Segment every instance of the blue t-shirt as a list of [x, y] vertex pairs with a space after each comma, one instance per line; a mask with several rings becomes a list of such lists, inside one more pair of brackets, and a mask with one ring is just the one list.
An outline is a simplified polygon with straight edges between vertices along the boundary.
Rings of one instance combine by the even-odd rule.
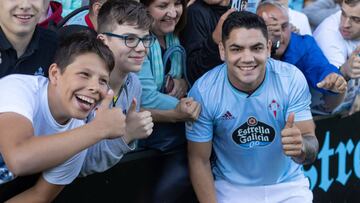
[[291, 33], [291, 38], [288, 46], [284, 54], [280, 60], [289, 63], [295, 66], [300, 69], [305, 76], [310, 87], [315, 89], [317, 91], [328, 94], [331, 92], [317, 87], [317, 83], [321, 82], [326, 76], [332, 73], [336, 73], [341, 75], [340, 70], [330, 63], [321, 50], [312, 36], [308, 35], [299, 35], [295, 33]]
[[188, 122], [186, 126], [186, 135], [188, 140], [195, 142], [205, 142], [212, 141], [216, 157], [213, 170], [215, 179], [223, 179], [234, 184], [247, 185], [268, 185], [295, 180], [304, 177], [300, 165], [284, 154], [281, 141], [281, 131], [284, 127], [290, 111], [295, 113], [295, 121], [311, 120], [310, 103], [311, 98], [306, 80], [302, 73], [292, 65], [272, 59], [269, 59], [266, 65], [265, 79], [255, 92], [249, 95], [236, 89], [230, 84], [227, 74], [227, 66], [223, 64], [208, 72], [196, 82], [188, 95], [193, 98], [201, 104], [202, 109], [198, 120], [192, 123]]

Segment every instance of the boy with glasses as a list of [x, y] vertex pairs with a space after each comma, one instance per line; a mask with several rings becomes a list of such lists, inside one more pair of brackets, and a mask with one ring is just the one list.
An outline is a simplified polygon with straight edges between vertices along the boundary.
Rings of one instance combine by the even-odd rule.
[[[149, 136], [152, 132], [153, 125], [151, 113], [147, 111], [138, 112], [140, 108], [141, 85], [137, 76], [134, 72], [139, 72], [146, 56], [148, 49], [153, 43], [155, 39], [149, 32], [150, 27], [152, 23], [152, 18], [142, 4], [131, 0], [124, 0], [120, 1], [108, 1], [104, 3], [99, 12], [98, 19], [98, 38], [114, 52], [115, 64], [114, 68], [110, 74], [110, 80], [109, 82], [110, 88], [114, 90], [114, 96], [110, 106], [123, 109], [123, 113], [126, 114], [126, 133], [128, 139], [124, 139], [120, 142], [116, 142], [112, 140], [104, 140], [96, 146], [87, 151], [94, 155], [88, 156], [81, 172], [82, 175], [88, 175], [95, 172], [102, 172], [116, 164], [128, 150], [136, 149], [133, 140], [145, 138]], [[95, 153], [103, 148], [110, 149], [101, 153]], [[119, 149], [127, 149], [125, 152]], [[95, 117], [92, 114], [90, 118]], [[101, 156], [97, 158], [96, 154]]]

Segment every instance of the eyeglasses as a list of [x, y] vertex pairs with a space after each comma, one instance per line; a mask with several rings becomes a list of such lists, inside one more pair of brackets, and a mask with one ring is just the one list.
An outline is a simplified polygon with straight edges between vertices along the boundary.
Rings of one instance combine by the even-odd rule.
[[104, 34], [105, 35], [122, 39], [125, 41], [125, 45], [130, 48], [134, 48], [138, 46], [139, 42], [141, 41], [144, 47], [148, 48], [151, 47], [155, 40], [155, 37], [152, 35], [148, 35], [142, 38], [139, 37], [133, 34], [125, 35], [120, 35], [112, 33], [106, 32], [102, 34]]

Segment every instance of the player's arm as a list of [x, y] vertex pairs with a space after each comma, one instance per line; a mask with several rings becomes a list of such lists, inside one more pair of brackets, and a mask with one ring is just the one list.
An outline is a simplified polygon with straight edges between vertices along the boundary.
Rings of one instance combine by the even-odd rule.
[[314, 120], [307, 120], [305, 121], [301, 121], [295, 122], [295, 124], [300, 130], [302, 137], [302, 152], [301, 159], [299, 160], [301, 164], [310, 164], [314, 162], [317, 156], [319, 148], [319, 144], [315, 134], [315, 125], [313, 121]]
[[74, 155], [103, 139], [110, 138], [115, 138], [124, 135], [125, 123], [125, 118], [120, 108], [109, 109], [108, 106], [112, 99], [112, 95], [107, 95], [97, 112], [97, 116], [93, 121], [86, 125], [65, 132], [47, 136], [34, 136], [32, 124], [26, 117], [16, 113], [0, 113], [0, 151], [9, 170], [16, 176], [36, 173], [55, 166], [62, 163]]
[[216, 196], [214, 184], [214, 179], [212, 174], [210, 162], [210, 158], [212, 147], [212, 141], [202, 143], [196, 142], [188, 141], [188, 154], [190, 174], [191, 181], [197, 196], [199, 202], [204, 203], [211, 203], [216, 202]]
[[62, 190], [65, 186], [63, 185], [56, 185], [48, 183], [41, 175], [39, 179], [37, 182], [34, 186], [23, 192], [15, 196], [6, 202], [11, 203], [17, 203], [30, 202], [43, 203], [52, 202], [55, 198]]

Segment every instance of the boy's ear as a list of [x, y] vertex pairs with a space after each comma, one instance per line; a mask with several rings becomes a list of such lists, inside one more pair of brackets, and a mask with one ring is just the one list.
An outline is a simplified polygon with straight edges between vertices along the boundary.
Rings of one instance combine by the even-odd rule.
[[109, 42], [108, 43], [108, 38], [103, 34], [98, 34], [97, 37], [99, 39], [106, 45], [108, 46]]
[[56, 85], [58, 81], [60, 76], [61, 76], [61, 71], [56, 63], [54, 63], [50, 65], [49, 70], [49, 79], [51, 84]]

